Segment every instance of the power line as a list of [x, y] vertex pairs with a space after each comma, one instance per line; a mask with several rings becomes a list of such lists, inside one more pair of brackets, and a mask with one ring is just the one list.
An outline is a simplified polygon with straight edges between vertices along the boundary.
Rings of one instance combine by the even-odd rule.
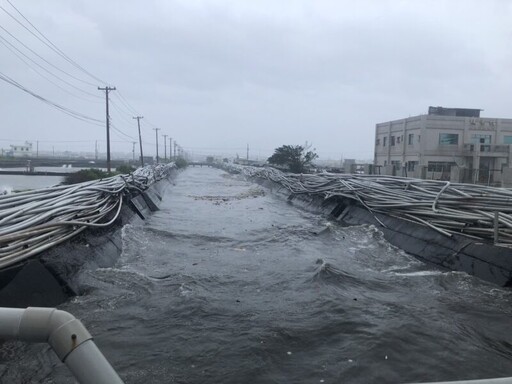
[[157, 126], [146, 118], [147, 123], [153, 128], [157, 128]]
[[[55, 52], [71, 64], [81, 71], [89, 76], [93, 79], [102, 83], [107, 83], [100, 79], [88, 71], [68, 56], [61, 50], [50, 40], [34, 25], [8, 0], [6, 0], [24, 20], [47, 42], [51, 45], [46, 44]], [[21, 24], [16, 18], [6, 11], [8, 14]], [[37, 36], [31, 32], [34, 36], [38, 37]], [[28, 30], [25, 26], [23, 27]], [[95, 84], [89, 83], [91, 85]]]
[[81, 120], [90, 124], [97, 125], [102, 126], [97, 123], [103, 123], [103, 121], [88, 116], [79, 112], [75, 111], [56, 103], [41, 96], [30, 90], [14, 80], [8, 76], [0, 72], [0, 79], [12, 85], [36, 98], [43, 102], [56, 108], [62, 112], [76, 119]]
[[118, 128], [111, 122], [110, 125], [114, 130], [126, 137], [130, 139], [130, 141], [133, 141], [134, 139], [133, 137], [127, 134], [120, 129]]
[[[126, 108], [126, 111], [132, 111], [128, 113], [135, 115], [139, 115], [139, 114], [135, 109], [134, 107], [130, 105], [126, 98], [120, 93], [122, 92], [117, 91], [115, 95], [119, 96], [117, 100], [121, 102], [124, 108]], [[157, 125], [156, 125], [151, 121], [145, 117], [145, 120], [148, 125], [152, 128], [157, 128]], [[122, 112], [120, 108], [120, 105], [116, 105], [119, 112], [123, 113]]]
[[[133, 141], [129, 140], [128, 140], [122, 137], [121, 135], [125, 135], [122, 132], [117, 129], [111, 124], [112, 132], [114, 134], [121, 140], [117, 142], [127, 143], [131, 143]], [[116, 141], [110, 140], [111, 144], [112, 143]]]
[[122, 93], [118, 92], [119, 100], [123, 103], [130, 113], [131, 114], [133, 114], [138, 115], [138, 111], [129, 103], [123, 95]]
[[[110, 102], [114, 108], [118, 113], [118, 115], [120, 118], [125, 120], [125, 122], [131, 124], [130, 118], [126, 117], [127, 115], [124, 111], [120, 109], [118, 105], [111, 99]], [[130, 116], [131, 118], [131, 114], [127, 116]]]
[[[60, 89], [69, 94], [73, 96], [81, 99], [86, 101], [96, 103], [96, 101], [89, 100], [80, 96], [76, 95], [57, 84], [48, 78], [32, 66], [19, 55], [20, 54], [42, 69], [62, 82], [77, 90], [89, 95], [94, 96], [96, 99], [98, 96], [88, 92], [61, 78], [38, 63], [30, 57], [16, 47], [11, 43], [4, 38], [5, 37], [0, 36], [0, 43], [3, 45], [31, 69], [45, 79]], [[15, 52], [16, 50], [19, 54]]]
[[93, 84], [87, 81], [81, 79], [77, 77], [58, 67], [52, 63], [47, 60], [39, 54], [25, 44], [15, 36], [6, 29], [0, 25], [0, 29], [4, 31], [26, 49], [31, 52], [42, 60], [46, 63], [60, 72], [65, 74], [70, 77], [76, 80], [84, 83], [89, 85]]
[[[46, 142], [51, 143], [82, 143], [93, 142], [96, 140], [31, 140], [34, 141], [38, 141], [42, 143]], [[0, 141], [11, 142], [17, 142], [21, 141], [24, 142], [28, 140], [24, 139], [0, 139]]]

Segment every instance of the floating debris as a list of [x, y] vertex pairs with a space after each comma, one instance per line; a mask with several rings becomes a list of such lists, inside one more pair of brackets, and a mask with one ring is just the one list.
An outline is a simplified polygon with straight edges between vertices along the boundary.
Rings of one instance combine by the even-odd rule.
[[188, 195], [195, 200], [210, 201], [217, 205], [231, 201], [244, 199], [251, 198], [256, 198], [265, 195], [265, 191], [261, 188], [255, 188], [253, 187], [246, 191], [233, 196], [209, 196], [211, 195], [200, 196]]

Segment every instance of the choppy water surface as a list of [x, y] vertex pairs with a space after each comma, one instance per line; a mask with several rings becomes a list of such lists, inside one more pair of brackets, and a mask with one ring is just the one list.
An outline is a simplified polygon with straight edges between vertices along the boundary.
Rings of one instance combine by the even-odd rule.
[[[127, 383], [398, 383], [412, 381], [469, 379], [512, 375], [512, 292], [483, 282], [462, 273], [441, 272], [427, 266], [388, 244], [377, 229], [370, 227], [343, 228], [318, 215], [303, 211], [258, 186], [217, 170], [198, 168], [187, 170], [178, 177], [176, 185], [167, 189], [160, 211], [142, 225], [124, 227], [124, 253], [115, 268], [97, 270], [83, 275], [84, 294], [60, 307], [80, 317], [95, 337], [97, 343]], [[3, 382], [31, 382], [58, 383], [71, 381], [69, 374], [46, 346], [28, 346], [14, 342], [4, 354], [0, 371]]]

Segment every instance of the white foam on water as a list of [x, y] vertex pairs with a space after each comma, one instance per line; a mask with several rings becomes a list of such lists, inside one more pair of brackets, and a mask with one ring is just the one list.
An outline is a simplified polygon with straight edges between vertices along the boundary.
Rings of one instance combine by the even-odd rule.
[[4, 195], [11, 194], [12, 192], [12, 187], [10, 186], [0, 186], [0, 195]]
[[420, 276], [435, 276], [444, 274], [446, 272], [438, 270], [428, 270], [426, 271], [406, 272], [395, 272], [391, 271], [392, 274], [399, 276], [407, 276], [411, 277]]

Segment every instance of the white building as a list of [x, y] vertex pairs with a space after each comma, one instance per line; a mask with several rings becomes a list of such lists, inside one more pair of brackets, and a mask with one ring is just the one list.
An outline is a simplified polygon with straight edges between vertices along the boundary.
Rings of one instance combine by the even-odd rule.
[[427, 114], [376, 124], [374, 162], [376, 173], [423, 178], [492, 184], [499, 184], [508, 174], [511, 165], [512, 119], [494, 118], [481, 118], [479, 109], [430, 107]]
[[32, 143], [27, 141], [22, 145], [10, 145], [11, 148], [7, 153], [8, 156], [17, 157], [31, 157], [32, 155]]

